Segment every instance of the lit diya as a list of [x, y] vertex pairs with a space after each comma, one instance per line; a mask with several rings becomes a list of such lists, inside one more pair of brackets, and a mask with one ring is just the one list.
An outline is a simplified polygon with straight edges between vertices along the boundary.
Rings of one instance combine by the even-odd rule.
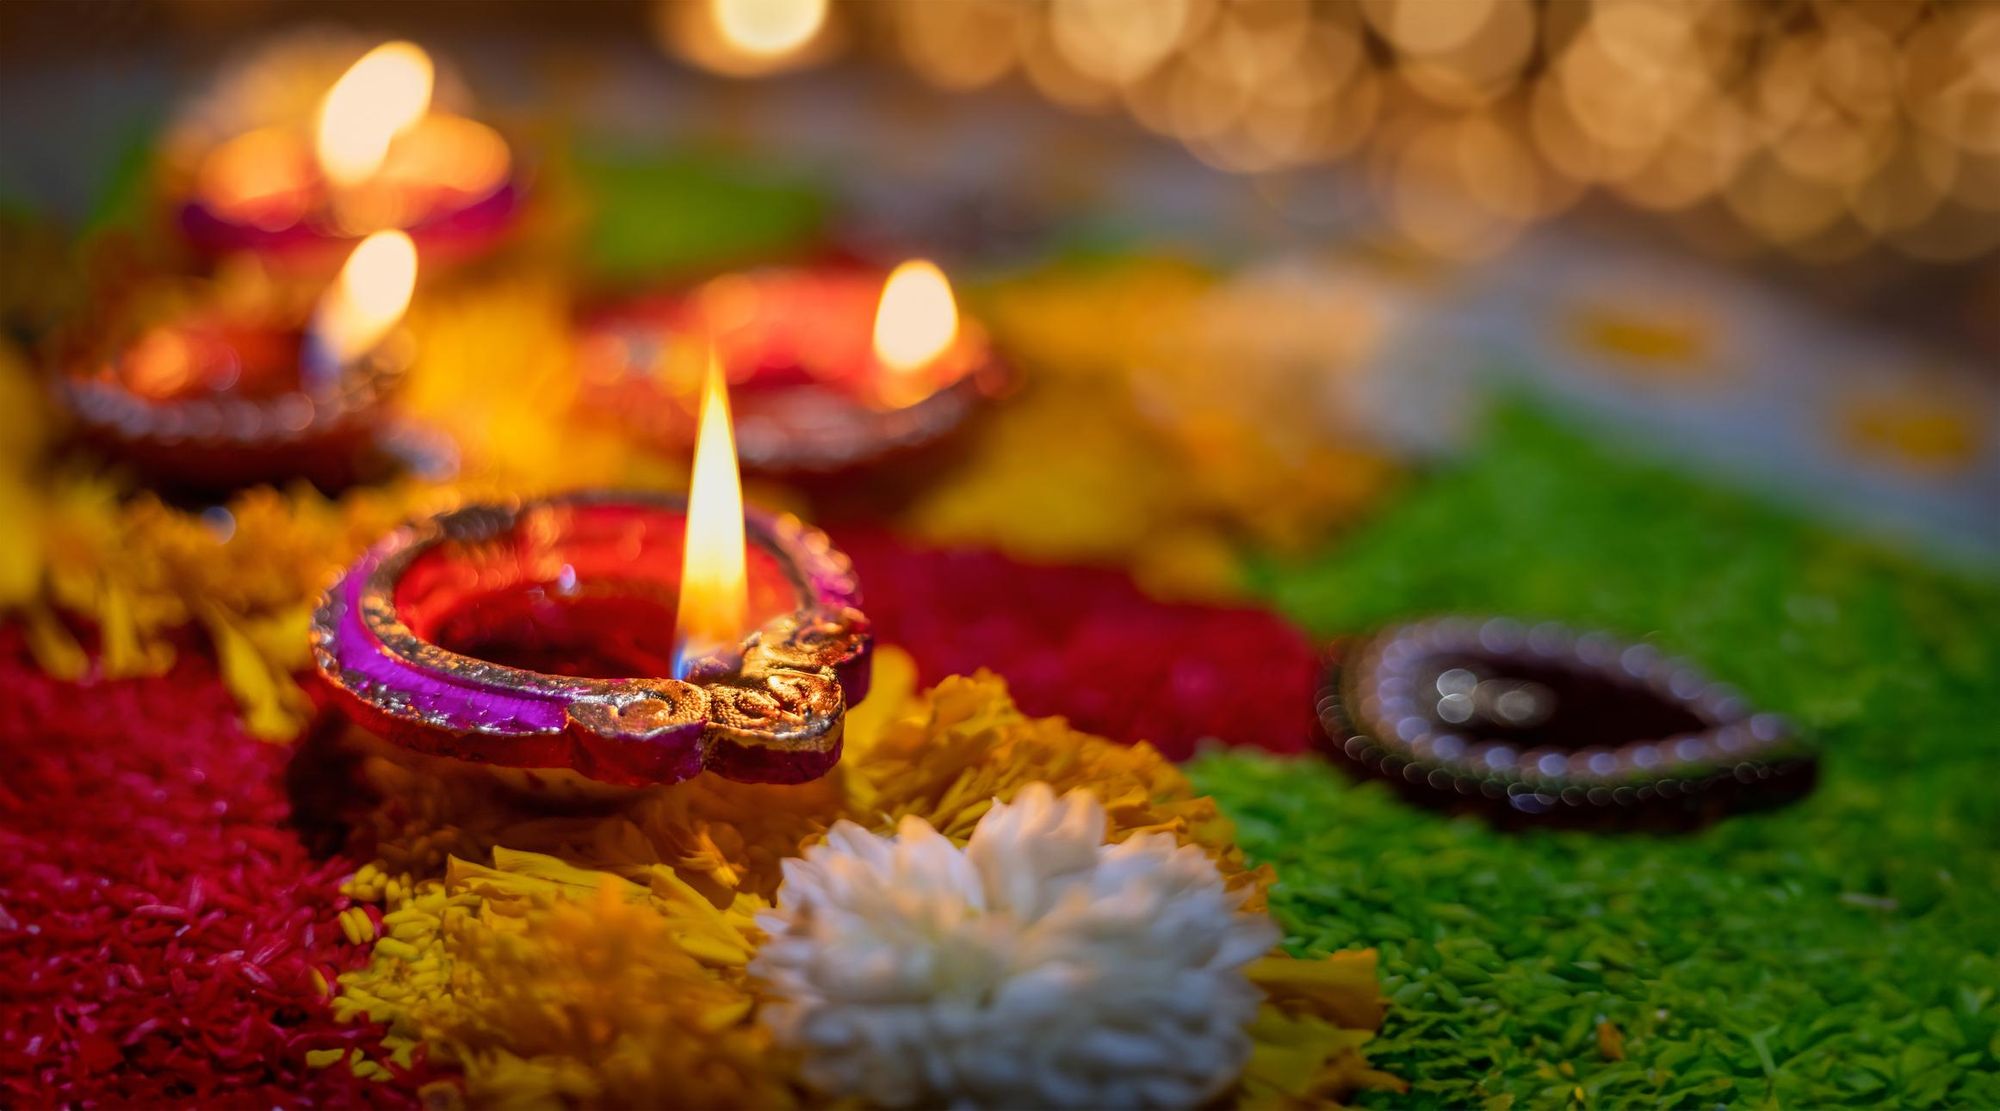
[[916, 453], [939, 445], [1008, 385], [1008, 374], [976, 323], [961, 319], [947, 278], [930, 262], [911, 260], [887, 275], [860, 267], [781, 268], [726, 275], [688, 292], [639, 297], [590, 314], [583, 323], [577, 354], [586, 407], [670, 450], [683, 450], [695, 432], [704, 351], [719, 352], [736, 400], [738, 445], [745, 470], [782, 479], [834, 475], [893, 460], [906, 462]]
[[625, 787], [672, 783], [706, 771], [742, 781], [797, 783], [825, 774], [839, 759], [845, 708], [866, 694], [871, 641], [851, 564], [820, 532], [791, 517], [744, 511], [731, 443], [727, 395], [717, 369], [705, 388], [701, 429], [688, 499], [598, 493], [466, 508], [396, 530], [361, 557], [321, 601], [311, 625], [315, 661], [337, 703], [362, 727], [410, 751], [529, 771], [529, 786], [560, 790], [577, 787], [576, 778]]
[[1621, 642], [1604, 633], [1579, 633], [1552, 623], [1527, 627], [1507, 619], [1440, 618], [1398, 626], [1338, 647], [1317, 706], [1331, 755], [1386, 779], [1419, 800], [1516, 820], [1611, 826], [1686, 826], [1710, 821], [1733, 811], [1790, 801], [1810, 790], [1816, 771], [1815, 757], [1782, 717], [1753, 712], [1738, 693], [1649, 645]]
[[309, 314], [265, 304], [245, 312], [214, 299], [175, 309], [170, 318], [128, 325], [125, 337], [70, 364], [56, 386], [86, 438], [161, 484], [217, 489], [302, 476], [330, 488], [351, 482], [384, 432], [385, 402], [412, 359], [413, 345], [399, 327], [413, 292], [419, 263], [409, 236], [391, 230], [370, 236], [355, 248]]
[[[428, 55], [412, 43], [383, 43], [353, 63], [319, 98], [309, 117], [266, 122], [237, 133], [184, 140], [170, 175], [179, 226], [188, 242], [206, 256], [250, 253], [282, 270], [322, 273], [361, 237], [381, 229], [407, 230], [431, 267], [480, 253], [496, 244], [514, 222], [520, 196], [508, 146], [498, 133], [479, 122], [433, 108], [434, 68]], [[231, 123], [257, 116], [263, 105], [234, 103], [258, 98], [279, 75], [264, 75], [265, 80], [222, 95], [210, 112]]]

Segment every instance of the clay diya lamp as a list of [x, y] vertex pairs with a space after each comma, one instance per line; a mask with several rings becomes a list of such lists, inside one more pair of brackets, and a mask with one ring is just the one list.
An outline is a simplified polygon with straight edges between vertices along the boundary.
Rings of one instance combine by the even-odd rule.
[[1336, 646], [1317, 706], [1329, 755], [1366, 773], [1380, 776], [1414, 799], [1456, 810], [1475, 810], [1510, 824], [1685, 828], [1738, 811], [1785, 803], [1811, 790], [1816, 757], [1781, 716], [1753, 711], [1737, 692], [1646, 643], [1626, 643], [1600, 632], [1580, 633], [1559, 625], [1445, 617], [1396, 626]]
[[896, 463], [907, 474], [913, 461], [933, 456], [1007, 388], [1010, 376], [977, 323], [960, 318], [949, 283], [934, 265], [916, 260], [885, 274], [853, 263], [767, 269], [721, 276], [695, 289], [640, 296], [591, 311], [581, 320], [576, 355], [585, 408], [667, 451], [684, 451], [694, 435], [704, 353], [712, 346], [721, 358], [734, 398], [741, 461], [746, 472], [806, 485], [839, 486], [845, 477]]
[[133, 325], [107, 347], [68, 361], [55, 386], [84, 438], [107, 454], [131, 465], [156, 486], [209, 491], [301, 477], [333, 489], [353, 481], [379, 460], [386, 404], [412, 358], [413, 344], [399, 326], [416, 281], [416, 254], [407, 236], [386, 231], [363, 241], [310, 312], [276, 305], [248, 310], [221, 303], [176, 304], [164, 318]]
[[[392, 41], [365, 54], [327, 89], [308, 119], [287, 119], [198, 143], [170, 165], [168, 190], [176, 223], [188, 244], [205, 257], [252, 255], [275, 273], [325, 275], [366, 233], [400, 228], [411, 236], [430, 271], [485, 253], [502, 241], [519, 220], [520, 180], [506, 141], [489, 126], [432, 106], [434, 75], [431, 59], [412, 43]], [[224, 103], [213, 114], [232, 120], [255, 117], [251, 108]]]
[[407, 750], [515, 771], [505, 779], [540, 791], [575, 792], [595, 784], [629, 788], [674, 783], [705, 771], [745, 782], [799, 783], [825, 774], [839, 758], [845, 709], [867, 693], [871, 641], [851, 563], [820, 532], [791, 517], [743, 511], [733, 466], [720, 482], [727, 450], [727, 415], [722, 409], [720, 449], [708, 418], [689, 499], [629, 494], [586, 494], [518, 504], [474, 506], [398, 529], [364, 554], [327, 593], [312, 619], [315, 662], [335, 702], [362, 727]]

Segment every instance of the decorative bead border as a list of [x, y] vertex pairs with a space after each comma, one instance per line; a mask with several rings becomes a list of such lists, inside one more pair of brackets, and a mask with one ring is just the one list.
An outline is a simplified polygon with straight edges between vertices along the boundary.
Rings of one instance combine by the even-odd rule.
[[400, 382], [409, 363], [407, 343], [391, 343], [345, 367], [329, 389], [312, 393], [302, 388], [255, 400], [223, 396], [170, 400], [150, 400], [128, 390], [111, 375], [66, 375], [57, 381], [57, 392], [81, 426], [120, 442], [154, 444], [167, 448], [280, 448], [305, 443], [332, 430], [346, 428], [379, 409]]
[[[1704, 821], [1735, 809], [1790, 800], [1809, 790], [1816, 772], [1816, 757], [1782, 716], [1754, 711], [1737, 691], [1649, 644], [1624, 642], [1604, 632], [1579, 632], [1551, 621], [1530, 626], [1509, 618], [1440, 617], [1392, 627], [1335, 649], [1315, 704], [1329, 752], [1426, 800], [1528, 818], [1678, 816]], [[1472, 740], [1435, 721], [1417, 701], [1418, 666], [1423, 660], [1453, 654], [1510, 656], [1639, 688], [1690, 713], [1709, 726], [1697, 732], [1573, 750]]]

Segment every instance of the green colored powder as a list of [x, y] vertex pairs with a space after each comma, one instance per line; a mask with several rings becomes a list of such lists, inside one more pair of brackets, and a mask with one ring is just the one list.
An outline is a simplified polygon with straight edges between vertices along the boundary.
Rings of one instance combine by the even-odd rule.
[[1292, 762], [1239, 753], [1205, 755], [1189, 771], [1238, 821], [1245, 848], [1280, 871], [1272, 904], [1298, 953], [1375, 945], [1393, 1012], [1371, 1058], [1414, 1082], [1410, 1098], [1371, 1100], [1423, 1106], [1549, 1107], [1567, 1104], [2000, 1107], [2000, 593], [2000, 586], [1939, 572], [1733, 494], [1616, 456], [1530, 413], [1510, 409], [1479, 456], [1434, 480], [1316, 563], [1258, 568], [1259, 586], [1288, 614], [1326, 635], [1423, 612], [1509, 613], [1648, 635], [1743, 689], [1758, 706], [1787, 712], [1823, 745], [1821, 784], [1809, 799], [1781, 811], [1738, 818], [1691, 836], [1499, 833], [1472, 819], [1446, 820], [1314, 761]]
[[790, 175], [752, 160], [687, 147], [667, 154], [616, 152], [592, 148], [579, 153], [572, 166], [581, 195], [589, 199], [591, 216], [583, 250], [593, 278], [617, 282], [690, 276], [792, 254], [810, 244], [819, 233], [831, 202], [827, 191], [798, 175]]

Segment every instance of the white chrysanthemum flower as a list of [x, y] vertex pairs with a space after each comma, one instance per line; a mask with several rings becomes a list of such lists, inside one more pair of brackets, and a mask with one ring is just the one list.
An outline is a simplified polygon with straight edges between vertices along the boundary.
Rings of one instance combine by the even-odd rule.
[[995, 803], [962, 851], [921, 819], [905, 818], [892, 838], [841, 821], [801, 859], [787, 859], [776, 908], [758, 917], [769, 937], [751, 965], [775, 998], [763, 1012], [781, 1043], [801, 1052], [805, 1081], [822, 1092], [889, 1105], [1128, 1107], [1188, 1107], [1214, 1096], [1239, 1074], [1251, 1049], [1245, 1029], [1261, 999], [1241, 970], [1277, 941], [1269, 920], [1241, 913], [1243, 894], [1229, 890], [1203, 851], [1158, 833], [1107, 846], [1104, 809], [1081, 789], [1057, 800], [1046, 783], [1027, 786], [1012, 805]]

